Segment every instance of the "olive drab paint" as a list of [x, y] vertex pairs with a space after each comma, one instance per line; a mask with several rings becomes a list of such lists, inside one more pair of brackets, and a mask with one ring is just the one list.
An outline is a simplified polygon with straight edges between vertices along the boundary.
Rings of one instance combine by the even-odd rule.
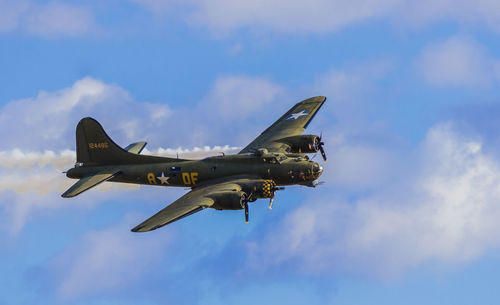
[[153, 230], [207, 208], [219, 210], [245, 210], [245, 220], [248, 221], [248, 203], [261, 198], [269, 198], [271, 208], [275, 193], [287, 185], [301, 185], [314, 187], [319, 184], [317, 180], [322, 174], [323, 168], [319, 163], [309, 160], [307, 154], [320, 152], [326, 162], [321, 135], [301, 135], [326, 99], [323, 95], [299, 102], [237, 154], [215, 156], [199, 160], [192, 160], [143, 155], [140, 154], [147, 142], [139, 142], [131, 144], [124, 149], [117, 145], [105, 132], [101, 125], [93, 118], [83, 118], [78, 124], [76, 130], [76, 166], [66, 172], [68, 178], [80, 179], [61, 196], [66, 197], [73, 197], [105, 181], [149, 185], [153, 186], [190, 187], [190, 191], [136, 227], [131, 231], [140, 232]]

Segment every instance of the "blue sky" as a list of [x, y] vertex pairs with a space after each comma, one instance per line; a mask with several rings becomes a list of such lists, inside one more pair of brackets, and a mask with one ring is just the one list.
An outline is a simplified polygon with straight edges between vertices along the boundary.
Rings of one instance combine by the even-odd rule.
[[[0, 243], [0, 305], [23, 304], [305, 304], [498, 304], [500, 229], [500, 140], [498, 133], [500, 82], [500, 5], [495, 1], [416, 1], [394, 0], [368, 1], [299, 1], [157, 0], [70, 1], [0, 0]], [[324, 184], [317, 188], [291, 187], [278, 194], [272, 212], [263, 199], [250, 205], [250, 223], [245, 225], [242, 211], [205, 211], [148, 234], [132, 234], [130, 229], [187, 191], [183, 190], [105, 184], [68, 201], [59, 195], [73, 183], [61, 173], [74, 163], [74, 130], [81, 117], [94, 116], [122, 147], [139, 140], [148, 140], [148, 153], [192, 158], [238, 151], [296, 102], [319, 94], [329, 99], [309, 127], [309, 133], [324, 134], [329, 161], [325, 165]]]

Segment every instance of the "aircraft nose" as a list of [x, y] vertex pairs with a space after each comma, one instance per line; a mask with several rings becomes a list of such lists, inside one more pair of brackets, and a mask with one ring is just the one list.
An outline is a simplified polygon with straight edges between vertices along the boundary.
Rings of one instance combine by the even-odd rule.
[[314, 162], [313, 167], [313, 174], [315, 178], [315, 179], [319, 178], [323, 171], [323, 167], [316, 162]]

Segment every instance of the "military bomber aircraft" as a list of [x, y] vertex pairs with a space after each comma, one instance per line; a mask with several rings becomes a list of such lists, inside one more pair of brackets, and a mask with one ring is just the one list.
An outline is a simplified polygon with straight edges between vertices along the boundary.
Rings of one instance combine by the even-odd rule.
[[191, 160], [145, 155], [140, 154], [147, 142], [136, 142], [123, 149], [112, 141], [97, 121], [91, 118], [83, 118], [78, 124], [76, 130], [76, 165], [66, 172], [67, 177], [79, 180], [64, 193], [61, 197], [73, 197], [105, 181], [161, 186], [191, 187], [189, 192], [134, 228], [133, 232], [151, 231], [207, 208], [219, 210], [245, 210], [245, 221], [248, 222], [248, 203], [260, 198], [270, 198], [269, 208], [271, 209], [276, 191], [287, 185], [302, 185], [312, 187], [318, 186], [318, 180], [324, 167], [308, 158], [307, 154], [320, 152], [325, 162], [326, 157], [321, 136], [311, 135], [301, 135], [327, 98], [318, 96], [299, 102], [237, 154], [213, 156], [200, 160]]

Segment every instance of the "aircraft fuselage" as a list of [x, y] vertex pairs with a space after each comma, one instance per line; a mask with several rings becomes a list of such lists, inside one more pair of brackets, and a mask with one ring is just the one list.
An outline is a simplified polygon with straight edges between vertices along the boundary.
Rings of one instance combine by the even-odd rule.
[[[278, 185], [290, 185], [304, 183], [315, 180], [322, 174], [322, 168], [318, 163], [300, 158], [287, 158], [283, 156], [260, 157], [252, 155], [230, 155], [211, 157], [200, 160], [181, 160], [177, 162], [165, 162], [146, 164], [120, 165], [120, 173], [108, 181], [147, 185], [185, 187], [194, 187], [203, 183], [208, 180], [221, 179], [228, 177], [247, 176], [264, 179], [271, 179]], [[93, 166], [84, 165], [70, 169], [67, 173], [67, 177], [79, 179], [110, 166]]]

